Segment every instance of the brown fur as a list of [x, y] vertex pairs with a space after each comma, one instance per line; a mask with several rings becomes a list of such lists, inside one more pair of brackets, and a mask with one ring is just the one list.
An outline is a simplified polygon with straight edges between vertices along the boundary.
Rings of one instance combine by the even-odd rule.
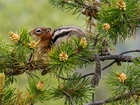
[[36, 31], [38, 28], [36, 28], [29, 32], [29, 34], [39, 43], [37, 45], [39, 49], [41, 52], [41, 53], [45, 53], [50, 47], [50, 43], [52, 36], [52, 30], [49, 28], [39, 28], [43, 31], [39, 34], [37, 34]]

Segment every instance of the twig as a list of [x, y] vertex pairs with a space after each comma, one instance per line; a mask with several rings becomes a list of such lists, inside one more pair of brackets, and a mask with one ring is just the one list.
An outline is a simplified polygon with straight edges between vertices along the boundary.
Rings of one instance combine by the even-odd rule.
[[138, 52], [140, 52], [140, 50], [138, 49], [136, 50], [132, 50], [123, 52], [119, 54], [121, 56], [127, 53]]
[[[118, 55], [109, 55], [105, 56], [102, 56], [104, 57], [100, 56], [100, 60], [104, 61], [105, 60], [112, 60], [116, 59], [121, 61], [124, 62], [132, 62], [131, 58], [132, 59], [138, 60], [137, 59], [137, 57], [125, 56], [121, 56], [121, 57]], [[113, 65], [113, 64], [117, 62], [115, 61], [112, 62], [108, 65], [102, 68], [102, 70], [104, 70], [109, 67]], [[90, 74], [86, 74], [81, 77], [81, 78], [85, 78], [85, 77], [93, 75], [95, 73], [88, 73]]]
[[[104, 70], [107, 68], [111, 66], [115, 63], [117, 62], [115, 61], [112, 62], [108, 65], [101, 69]], [[84, 75], [80, 78], [84, 78], [88, 76], [94, 75], [94, 73], [89, 73]]]
[[101, 65], [99, 57], [99, 55], [96, 55], [95, 57], [95, 61], [96, 65], [95, 70], [93, 77], [92, 86], [94, 87], [98, 86], [99, 81], [100, 81], [101, 76], [101, 72], [102, 68], [101, 70]]
[[74, 105], [74, 103], [72, 98], [66, 91], [62, 90], [63, 94], [67, 96], [70, 100], [71, 105]]
[[74, 0], [75, 2], [76, 3], [81, 6], [82, 6], [87, 9], [92, 10], [99, 11], [97, 7], [92, 5], [93, 6], [89, 6], [83, 3], [81, 3], [77, 0]]
[[84, 105], [102, 105], [106, 103], [110, 103], [113, 102], [124, 99], [128, 99], [129, 98], [133, 95], [138, 95], [139, 97], [140, 93], [138, 92], [132, 92], [130, 96], [130, 93], [126, 93], [123, 95], [117, 97], [111, 98], [104, 100], [100, 101], [90, 102]]
[[[95, 57], [95, 61], [96, 65], [93, 77], [91, 83], [91, 84], [93, 87], [93, 88], [97, 87], [101, 78], [101, 74], [102, 68], [101, 70], [101, 65], [99, 57], [99, 55], [96, 55]], [[94, 93], [92, 93], [92, 100], [94, 103], [94, 97], [95, 99], [94, 94]]]
[[105, 47], [109, 55], [112, 55], [112, 53], [110, 49], [109, 50], [108, 46]]
[[[62, 77], [58, 75], [56, 76], [59, 78], [65, 80], [75, 80], [76, 78], [75, 79], [71, 78], [68, 78]], [[83, 75], [81, 78], [78, 79], [80, 79], [84, 78], [88, 76], [94, 75], [94, 73], [91, 73]]]
[[103, 68], [101, 69], [104, 70], [111, 66], [115, 63], [117, 62], [115, 61], [112, 62]]
[[71, 105], [75, 105], [74, 104], [73, 100], [71, 96], [68, 96], [70, 100]]
[[31, 63], [34, 51], [33, 49], [29, 57], [28, 64], [30, 64]]
[[126, 56], [114, 55], [107, 55], [105, 56], [101, 56], [98, 58], [102, 61], [107, 60], [116, 60], [124, 62], [132, 62], [131, 58], [132, 59], [137, 59], [130, 56]]
[[86, 74], [81, 77], [82, 78], [84, 78], [88, 76], [94, 75], [94, 73], [88, 73], [90, 74]]
[[56, 76], [59, 78], [65, 80], [75, 80], [72, 78], [68, 78], [62, 77], [58, 75]]
[[[58, 75], [56, 76], [59, 78], [65, 80], [74, 80], [78, 78], [72, 79], [74, 78], [68, 78], [62, 77]], [[81, 78], [78, 79], [86, 78], [85, 77], [89, 76], [94, 75], [94, 73], [91, 73], [83, 75]]]

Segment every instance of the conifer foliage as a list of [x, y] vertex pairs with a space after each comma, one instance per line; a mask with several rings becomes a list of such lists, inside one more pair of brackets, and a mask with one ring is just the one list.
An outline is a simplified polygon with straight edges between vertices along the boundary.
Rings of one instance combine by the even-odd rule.
[[[74, 11], [73, 14], [79, 14], [85, 16], [86, 23], [86, 27], [85, 31], [87, 32], [88, 40], [84, 36], [80, 39], [74, 38], [68, 41], [63, 42], [58, 46], [52, 46], [52, 48], [44, 54], [41, 54], [37, 49], [37, 42], [34, 41], [28, 33], [28, 29], [22, 29], [20, 33], [9, 32], [9, 37], [12, 43], [6, 43], [0, 36], [0, 105], [33, 105], [39, 102], [44, 102], [50, 100], [55, 100], [64, 99], [64, 105], [128, 105], [138, 105], [140, 102], [140, 58], [138, 54], [135, 54], [135, 56], [130, 56], [129, 53], [139, 53], [140, 51], [139, 49], [135, 50], [126, 51], [119, 54], [113, 54], [112, 51], [115, 47], [117, 43], [124, 43], [126, 39], [130, 39], [136, 35], [136, 31], [139, 27], [140, 21], [140, 0], [49, 0], [51, 4], [61, 10], [66, 11]], [[96, 90], [100, 81], [102, 77], [102, 71], [116, 63], [119, 67], [117, 68], [112, 68], [111, 73], [107, 74], [105, 80], [111, 88], [112, 94], [110, 97], [106, 97], [106, 100], [102, 100], [98, 101], [95, 100]], [[16, 80], [14, 77], [17, 75], [21, 75], [25, 72], [29, 78], [29, 87], [24, 91], [19, 91], [15, 86]], [[50, 86], [48, 81], [39, 81], [35, 79], [37, 69], [43, 76], [50, 75], [50, 81], [51, 77], [55, 78], [58, 83], [57, 87]], [[94, 72], [87, 74], [83, 75], [77, 72], [78, 68], [86, 67], [93, 64], [95, 65]], [[109, 60], [113, 61], [104, 67], [103, 68], [100, 62]], [[117, 69], [121, 67], [121, 71]]]

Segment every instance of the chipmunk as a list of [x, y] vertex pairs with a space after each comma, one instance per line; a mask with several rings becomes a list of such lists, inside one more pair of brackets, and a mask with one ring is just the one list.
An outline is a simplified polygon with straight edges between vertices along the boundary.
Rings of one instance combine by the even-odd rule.
[[34, 29], [29, 32], [29, 34], [38, 42], [39, 40], [39, 43], [37, 45], [39, 48], [41, 52], [41, 53], [45, 53], [46, 51], [50, 49], [51, 45], [52, 44], [57, 45], [63, 41], [64, 40], [66, 40], [72, 37], [73, 35], [78, 37], [78, 38], [82, 37], [86, 37], [87, 38], [85, 31], [79, 27], [75, 26], [64, 26], [60, 27], [56, 29], [53, 32], [51, 28], [43, 28], [39, 27]]

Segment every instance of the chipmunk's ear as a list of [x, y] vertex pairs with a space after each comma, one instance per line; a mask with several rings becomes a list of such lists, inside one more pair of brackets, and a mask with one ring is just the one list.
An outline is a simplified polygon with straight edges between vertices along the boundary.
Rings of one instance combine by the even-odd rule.
[[46, 33], [50, 32], [52, 29], [51, 28], [47, 28]]
[[35, 35], [36, 34], [38, 35], [42, 33], [42, 29], [41, 28], [37, 28], [35, 31]]

